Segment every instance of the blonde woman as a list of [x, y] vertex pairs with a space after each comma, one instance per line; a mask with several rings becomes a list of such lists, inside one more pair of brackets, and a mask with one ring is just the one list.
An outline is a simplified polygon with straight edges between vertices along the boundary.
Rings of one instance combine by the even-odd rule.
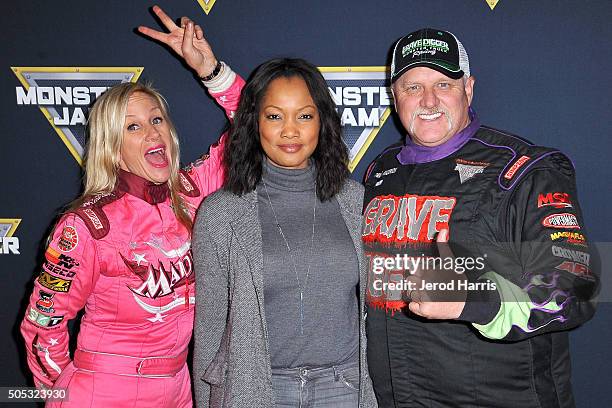
[[[110, 88], [94, 103], [89, 120], [89, 140], [86, 159], [84, 193], [59, 220], [49, 241], [41, 271], [37, 279], [21, 329], [27, 345], [27, 359], [37, 387], [69, 390], [64, 401], [48, 401], [47, 406], [93, 407], [192, 407], [190, 378], [186, 363], [187, 349], [192, 333], [194, 312], [194, 278], [191, 245], [192, 219], [202, 199], [221, 185], [223, 178], [220, 163], [225, 137], [202, 158], [184, 170], [179, 170], [179, 146], [177, 136], [162, 96], [147, 85], [127, 83]], [[182, 19], [185, 28], [176, 26], [158, 7], [156, 13], [171, 33], [165, 34], [141, 27], [142, 32], [171, 46], [205, 82], [211, 94], [230, 116], [237, 105], [243, 81], [224, 64], [217, 62], [200, 29], [187, 19]], [[81, 322], [74, 359], [70, 359], [67, 323], [84, 307], [85, 311]]]

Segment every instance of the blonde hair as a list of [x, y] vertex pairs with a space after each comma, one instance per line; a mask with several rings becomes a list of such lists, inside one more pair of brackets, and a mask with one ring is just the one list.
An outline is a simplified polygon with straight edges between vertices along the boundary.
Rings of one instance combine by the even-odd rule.
[[70, 205], [70, 209], [77, 208], [92, 197], [111, 193], [115, 187], [120, 166], [120, 151], [123, 139], [123, 131], [128, 101], [131, 95], [136, 92], [141, 92], [150, 96], [157, 101], [161, 109], [164, 119], [169, 125], [172, 143], [170, 163], [170, 177], [168, 183], [174, 213], [179, 221], [191, 231], [192, 221], [185, 203], [179, 194], [179, 185], [180, 153], [177, 132], [169, 116], [166, 102], [162, 95], [148, 84], [134, 83], [127, 82], [114, 86], [102, 94], [96, 101], [90, 111], [88, 122], [88, 139], [85, 156], [84, 177], [84, 189], [82, 195]]

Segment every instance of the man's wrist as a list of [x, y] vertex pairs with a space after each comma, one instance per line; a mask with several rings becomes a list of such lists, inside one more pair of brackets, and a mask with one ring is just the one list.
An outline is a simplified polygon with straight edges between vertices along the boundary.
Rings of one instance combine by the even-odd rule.
[[[489, 323], [496, 315], [501, 305], [501, 301], [499, 293], [495, 290], [490, 290], [483, 289], [479, 290], [469, 291], [468, 292], [464, 307], [460, 315], [457, 319], [470, 322], [472, 323], [483, 324]], [[478, 282], [487, 282], [488, 280], [482, 279]]]

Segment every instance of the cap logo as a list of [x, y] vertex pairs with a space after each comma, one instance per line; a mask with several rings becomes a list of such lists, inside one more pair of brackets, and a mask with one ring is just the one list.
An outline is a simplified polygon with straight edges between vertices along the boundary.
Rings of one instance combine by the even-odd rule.
[[426, 53], [433, 55], [438, 51], [447, 53], [449, 49], [448, 43], [444, 41], [430, 38], [431, 39], [422, 39], [416, 40], [406, 45], [402, 49], [402, 57], [406, 57], [408, 54], [412, 53], [412, 57], [414, 57]]

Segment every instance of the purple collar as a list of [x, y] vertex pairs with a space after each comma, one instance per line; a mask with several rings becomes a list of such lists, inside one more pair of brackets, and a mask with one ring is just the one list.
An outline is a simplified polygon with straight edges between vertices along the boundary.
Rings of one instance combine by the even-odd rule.
[[446, 142], [440, 145], [432, 147], [423, 146], [415, 144], [408, 135], [406, 139], [406, 144], [397, 155], [397, 158], [402, 165], [432, 162], [446, 157], [460, 149], [476, 132], [480, 126], [480, 122], [474, 110], [470, 106], [469, 111], [470, 124]]

